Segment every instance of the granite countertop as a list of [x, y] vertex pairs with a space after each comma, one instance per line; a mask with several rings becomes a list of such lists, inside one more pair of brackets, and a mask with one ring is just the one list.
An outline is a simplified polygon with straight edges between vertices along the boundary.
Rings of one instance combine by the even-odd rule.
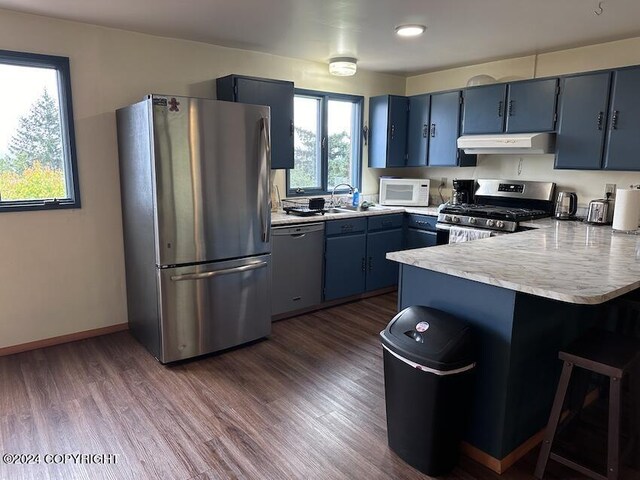
[[291, 225], [295, 224], [308, 223], [351, 218], [390, 214], [395, 213], [410, 213], [437, 216], [438, 212], [438, 206], [422, 207], [387, 207], [378, 206], [362, 211], [357, 211], [342, 213], [327, 213], [323, 215], [315, 215], [304, 217], [291, 214], [287, 214], [283, 211], [271, 212], [271, 226]]
[[387, 258], [398, 262], [479, 282], [534, 295], [576, 304], [599, 304], [640, 287], [640, 236], [613, 233], [610, 226], [599, 226], [573, 221], [561, 221], [548, 218], [523, 223], [524, 227], [537, 227], [533, 230], [462, 243], [389, 253]]

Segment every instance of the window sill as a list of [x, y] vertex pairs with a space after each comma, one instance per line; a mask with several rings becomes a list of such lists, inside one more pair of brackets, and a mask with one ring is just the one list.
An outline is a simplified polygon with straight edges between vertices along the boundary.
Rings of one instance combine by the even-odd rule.
[[79, 209], [81, 206], [80, 201], [66, 200], [64, 201], [55, 202], [31, 201], [13, 202], [5, 201], [0, 201], [0, 213], [5, 212], [19, 212], [30, 211], [49, 210], [72, 209]]

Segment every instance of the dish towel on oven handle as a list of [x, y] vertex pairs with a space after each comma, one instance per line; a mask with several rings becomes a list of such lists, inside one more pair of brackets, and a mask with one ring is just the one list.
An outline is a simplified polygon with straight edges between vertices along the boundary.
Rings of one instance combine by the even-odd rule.
[[484, 230], [469, 228], [454, 226], [452, 226], [449, 231], [449, 244], [458, 243], [481, 239], [490, 237], [492, 232], [489, 230]]

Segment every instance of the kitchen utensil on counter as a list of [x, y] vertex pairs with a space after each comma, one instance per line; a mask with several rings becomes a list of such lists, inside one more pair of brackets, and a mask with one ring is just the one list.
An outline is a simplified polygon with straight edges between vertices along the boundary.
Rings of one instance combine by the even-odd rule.
[[279, 209], [281, 205], [281, 199], [279, 190], [278, 186], [272, 183], [271, 188], [271, 211], [276, 213]]
[[305, 199], [286, 199], [282, 200], [283, 210], [288, 214], [292, 214], [302, 216], [307, 216], [326, 213], [325, 207], [325, 199], [321, 197], [315, 197], [317, 198]]
[[578, 204], [577, 196], [576, 192], [560, 191], [557, 195], [555, 210], [555, 218], [560, 220], [573, 219], [577, 211], [577, 202]]
[[472, 179], [453, 179], [452, 204], [457, 205], [466, 204], [470, 204], [474, 203], [474, 197], [476, 189], [476, 181]]
[[640, 214], [640, 186], [635, 185], [629, 188], [616, 190], [616, 205], [613, 218], [613, 230], [618, 232], [631, 233], [636, 233], [638, 229]]
[[607, 224], [611, 223], [611, 214], [612, 210], [608, 193], [606, 199], [598, 199], [590, 201], [587, 214], [585, 221], [592, 224]]

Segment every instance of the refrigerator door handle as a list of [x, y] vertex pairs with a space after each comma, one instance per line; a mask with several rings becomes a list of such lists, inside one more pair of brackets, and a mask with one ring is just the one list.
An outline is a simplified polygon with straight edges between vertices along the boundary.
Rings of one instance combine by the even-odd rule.
[[240, 273], [266, 267], [268, 262], [255, 262], [247, 265], [231, 268], [206, 272], [200, 273], [188, 274], [171, 276], [170, 279], [173, 281], [198, 280], [212, 278], [212, 277], [236, 273]]
[[258, 192], [263, 191], [266, 185], [265, 195], [260, 196], [264, 199], [261, 213], [262, 229], [262, 241], [267, 244], [270, 240], [270, 230], [269, 221], [271, 209], [271, 204], [269, 188], [269, 174], [271, 167], [271, 143], [269, 127], [269, 119], [262, 117], [260, 121], [261, 139], [261, 168], [259, 176], [259, 181]]

